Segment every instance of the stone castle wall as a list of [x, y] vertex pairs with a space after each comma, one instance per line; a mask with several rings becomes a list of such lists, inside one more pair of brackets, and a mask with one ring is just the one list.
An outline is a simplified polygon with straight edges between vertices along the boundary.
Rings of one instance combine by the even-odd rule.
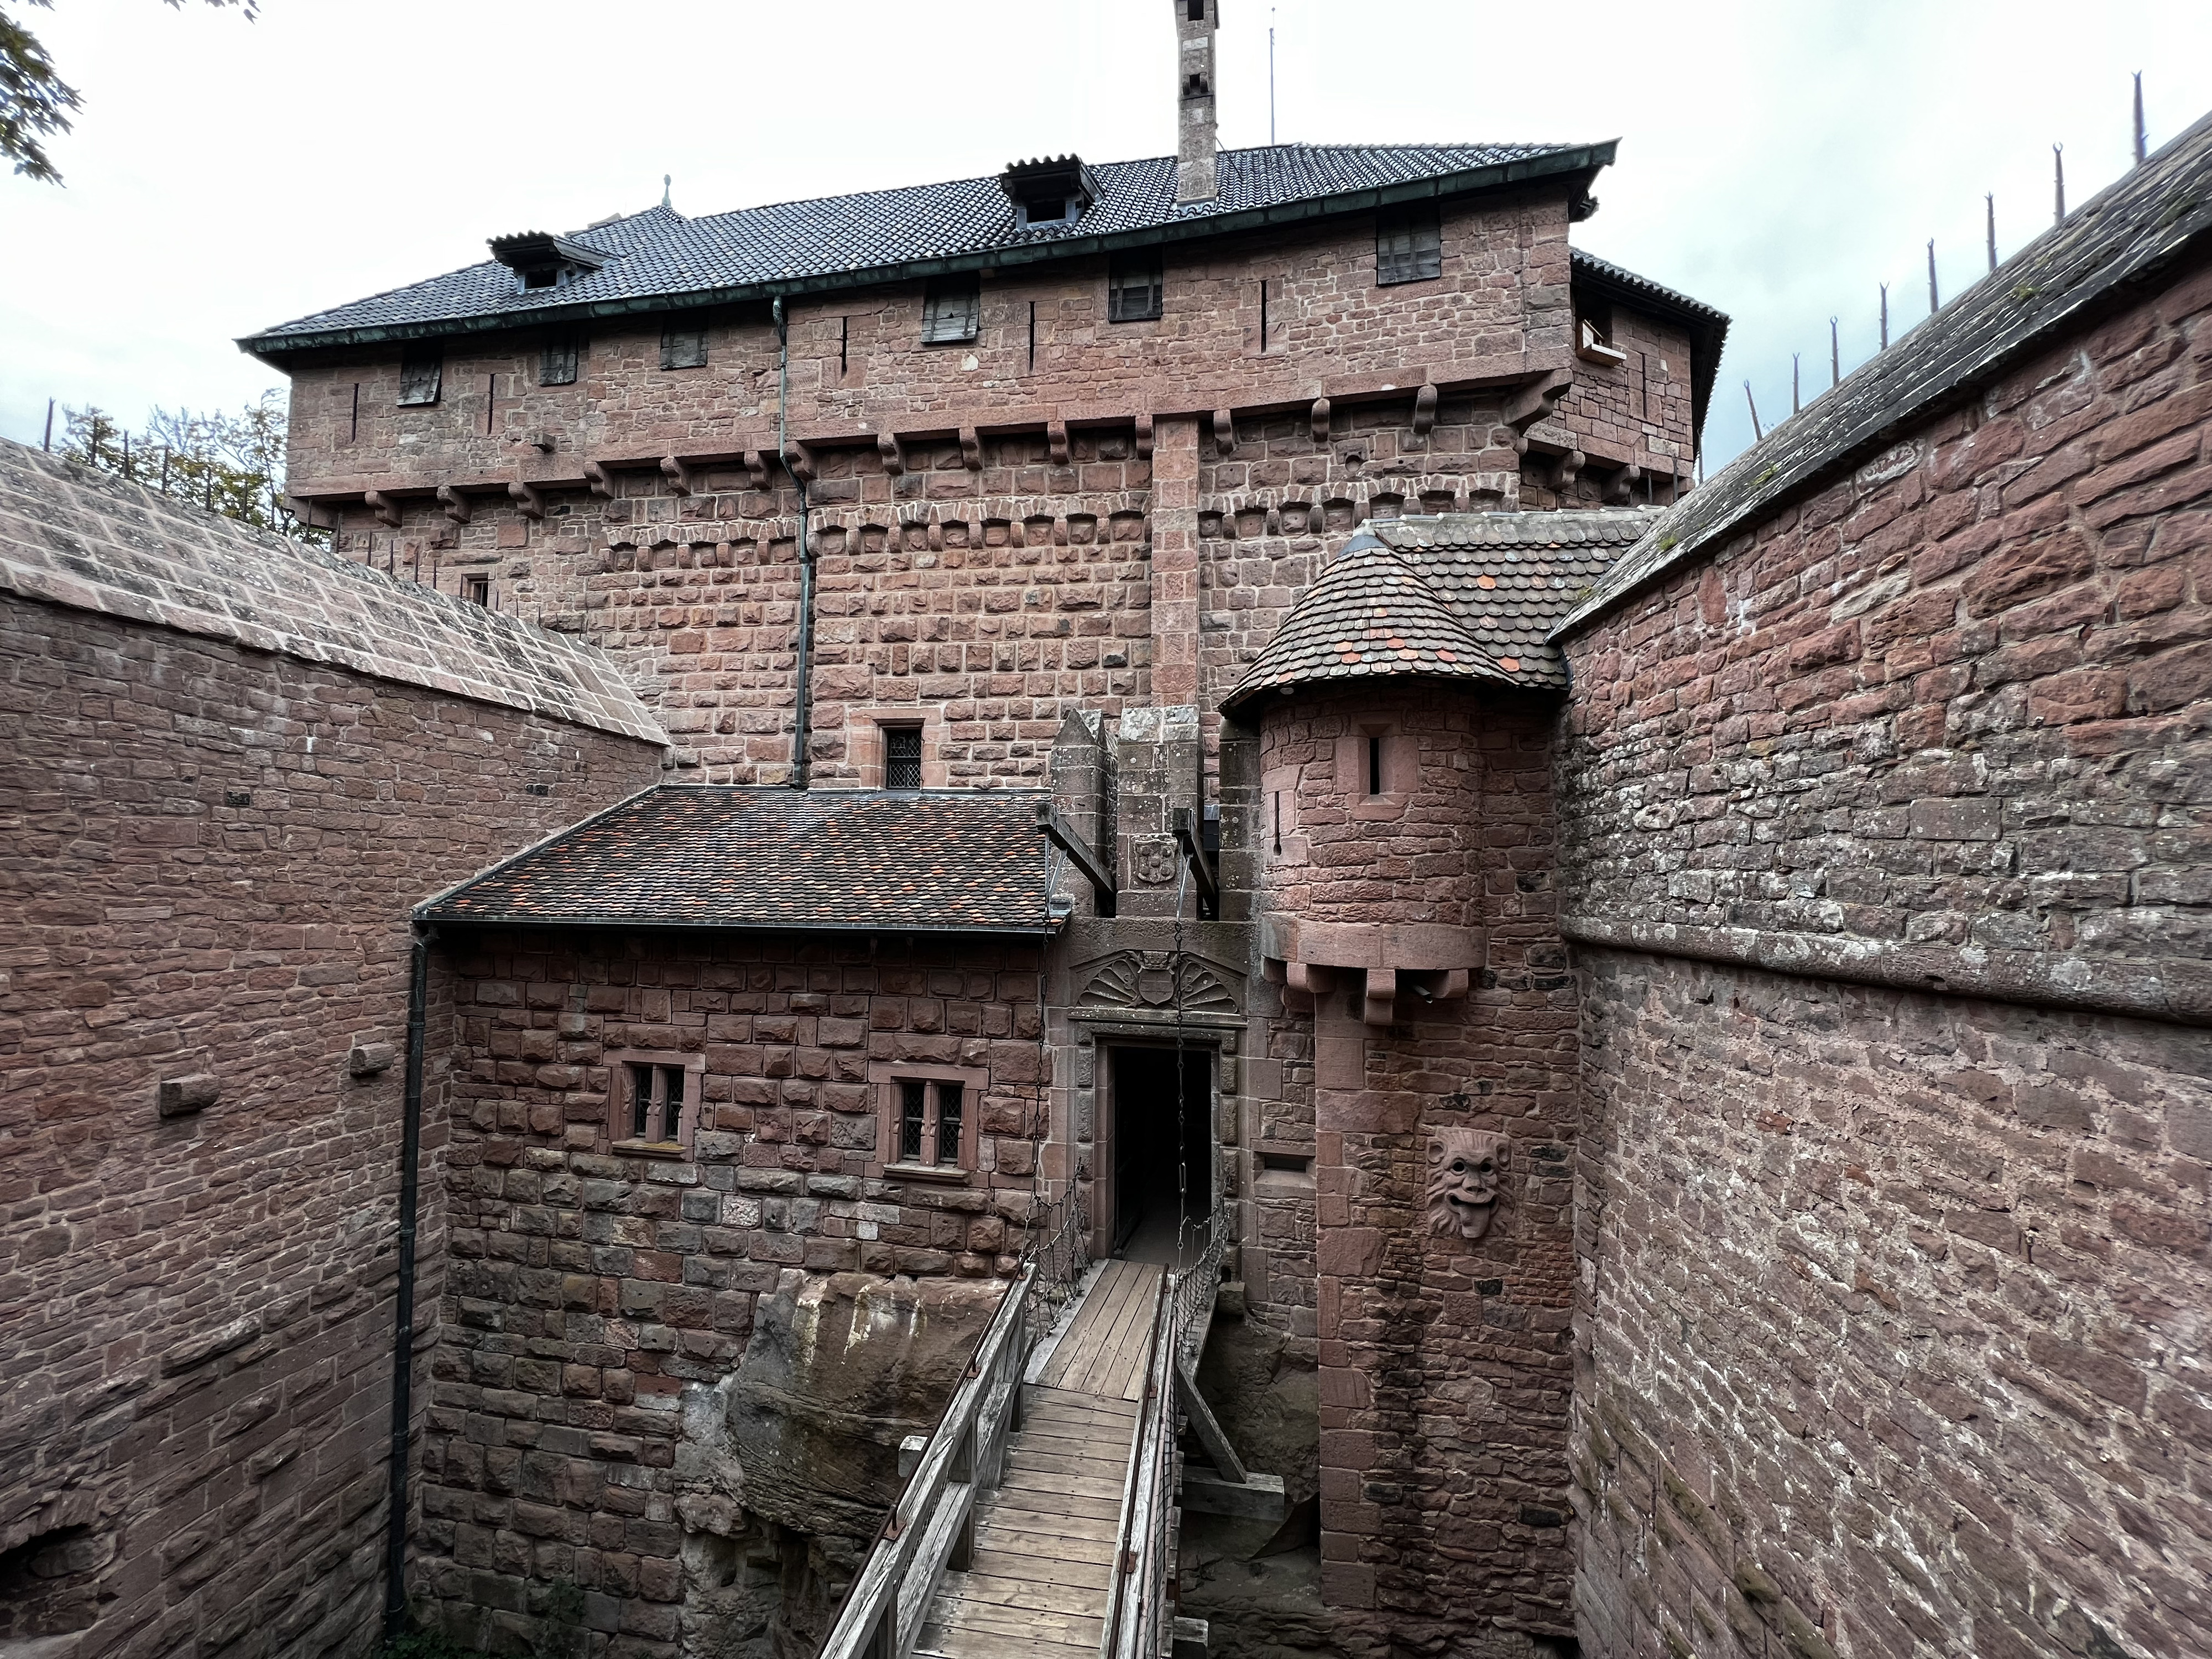
[[[1256, 1182], [1260, 1237], [1247, 1243], [1246, 1270], [1296, 1318], [1310, 1273], [1320, 1370], [1322, 1589], [1349, 1645], [1442, 1644], [1456, 1651], [1525, 1655], [1534, 1638], [1567, 1635], [1571, 1554], [1565, 1503], [1572, 1254], [1568, 1175], [1577, 1133], [1576, 1001], [1549, 891], [1555, 835], [1548, 710], [1528, 700], [1385, 684], [1290, 698], [1262, 714], [1256, 819], [1268, 915], [1370, 930], [1386, 960], [1394, 933], [1419, 926], [1482, 930], [1486, 952], [1463, 995], [1425, 1001], [1403, 974], [1390, 1022], [1364, 1024], [1363, 975], [1340, 974], [1303, 1000], [1286, 986], [1266, 1011], [1269, 1058], [1282, 1073], [1281, 1102], [1262, 1107], [1261, 1151], [1279, 1166]], [[1500, 1133], [1510, 1143], [1500, 1206], [1479, 1240], [1437, 1224], [1436, 1135], [1461, 1129]], [[1312, 1256], [1304, 1255], [1299, 1200], [1280, 1155], [1311, 1148]], [[1366, 736], [1381, 734], [1381, 798], [1368, 795]]]
[[[0, 601], [0, 815], [9, 825], [0, 903], [10, 921], [0, 975], [0, 1321], [9, 1334], [0, 1419], [0, 1644], [89, 1629], [76, 1654], [364, 1654], [374, 1648], [381, 1606], [410, 904], [659, 775], [659, 746], [532, 713], [11, 593]], [[427, 1114], [417, 1318], [428, 1326], [445, 1265], [441, 1120]], [[131, 490], [76, 481], [131, 529], [134, 554], [198, 520]], [[83, 594], [102, 551], [59, 482], [35, 508], [41, 524], [70, 529], [74, 590]], [[421, 601], [379, 584], [403, 631]], [[402, 654], [423, 670], [437, 660], [422, 633]], [[158, 1097], [169, 1086], [194, 1110], [165, 1116]]]
[[[450, 1079], [450, 1278], [428, 1428], [423, 1579], [449, 1632], [479, 1644], [532, 1639], [564, 1581], [585, 1596], [580, 1624], [641, 1653], [720, 1649], [780, 1605], [776, 1594], [743, 1604], [741, 1571], [782, 1580], [781, 1615], [801, 1625], [821, 1610], [823, 1573], [849, 1572], [893, 1492], [898, 1438], [928, 1429], [1018, 1258], [1035, 1193], [1048, 1061], [1038, 1039], [1036, 942], [881, 938], [830, 941], [734, 935], [709, 944], [550, 933], [453, 937], [455, 1028]], [[973, 1174], [942, 1182], [888, 1172], [887, 1071], [964, 1074]], [[650, 1147], [609, 1135], [609, 1107], [625, 1054], [696, 1063], [687, 1145]]]
[[1562, 906], [1586, 981], [1577, 1503], [1584, 1531], [1577, 1612], [1586, 1650], [1607, 1655], [2176, 1653], [2212, 1643], [2202, 1570], [2212, 1538], [2194, 1496], [2212, 1476], [2212, 1397], [2197, 1328], [2212, 1294], [2205, 850], [2211, 844], [2212, 571], [2212, 275], [2199, 266], [2048, 353], [1569, 639], [1577, 691], [1564, 727]]

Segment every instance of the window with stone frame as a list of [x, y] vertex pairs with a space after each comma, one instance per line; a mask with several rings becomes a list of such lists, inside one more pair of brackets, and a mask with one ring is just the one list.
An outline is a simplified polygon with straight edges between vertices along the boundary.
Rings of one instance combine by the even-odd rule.
[[403, 350], [398, 403], [402, 406], [436, 405], [441, 398], [442, 371], [442, 353], [437, 347], [410, 348]]
[[924, 343], [942, 343], [973, 341], [980, 328], [980, 280], [974, 273], [930, 280], [925, 290], [922, 335]]
[[1164, 307], [1163, 264], [1158, 252], [1115, 257], [1109, 264], [1109, 321], [1115, 322], [1151, 319], [1162, 317]]
[[574, 384], [577, 380], [581, 351], [581, 337], [575, 331], [558, 331], [546, 336], [542, 344], [538, 385], [556, 386]]
[[976, 1170], [980, 1112], [987, 1074], [980, 1070], [881, 1062], [869, 1067], [883, 1103], [880, 1152], [884, 1176], [897, 1178], [963, 1182]]
[[694, 320], [672, 321], [664, 325], [659, 366], [665, 371], [707, 367], [708, 362], [707, 329], [703, 322]]
[[1437, 278], [1442, 275], [1440, 224], [1434, 207], [1403, 209], [1378, 215], [1376, 235], [1376, 279], [1379, 286]]
[[922, 787], [923, 732], [919, 725], [886, 725], [881, 728], [884, 749], [883, 787], [892, 790], [918, 790]]
[[693, 1145], [703, 1109], [704, 1057], [665, 1051], [617, 1051], [606, 1056], [611, 1078], [606, 1136], [612, 1150], [665, 1155], [687, 1154]]

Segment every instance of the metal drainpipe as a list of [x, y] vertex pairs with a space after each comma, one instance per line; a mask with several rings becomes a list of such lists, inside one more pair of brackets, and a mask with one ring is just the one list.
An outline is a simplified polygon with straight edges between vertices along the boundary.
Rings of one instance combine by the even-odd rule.
[[409, 1507], [408, 1463], [411, 1407], [411, 1379], [422, 1112], [429, 945], [435, 933], [417, 923], [412, 938], [404, 1079], [392, 1416], [386, 1548], [386, 1642], [393, 1644], [406, 1633], [408, 1613], [404, 1580]]
[[[810, 787], [811, 672], [814, 626], [815, 558], [808, 538], [808, 507], [805, 483], [793, 475], [799, 503], [797, 538], [801, 578], [800, 609], [797, 655], [796, 714], [790, 787], [803, 792]], [[788, 359], [787, 313], [782, 296], [773, 301], [773, 315], [779, 338], [779, 464], [787, 465]]]

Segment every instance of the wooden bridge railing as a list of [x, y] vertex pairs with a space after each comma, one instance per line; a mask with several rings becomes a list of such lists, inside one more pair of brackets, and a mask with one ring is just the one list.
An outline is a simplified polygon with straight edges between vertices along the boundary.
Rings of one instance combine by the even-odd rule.
[[1167, 1651], [1168, 1625], [1172, 1614], [1166, 1597], [1174, 1565], [1176, 1439], [1178, 1419], [1176, 1373], [1186, 1315], [1179, 1274], [1164, 1274], [1153, 1312], [1144, 1395], [1125, 1481], [1109, 1603], [1101, 1646], [1102, 1659], [1156, 1659]]
[[1018, 1423], [1026, 1310], [1038, 1277], [1033, 1263], [1010, 1285], [908, 1481], [848, 1594], [821, 1652], [822, 1659], [906, 1659], [914, 1650], [941, 1577], [948, 1566], [964, 1568], [973, 1547], [973, 1515], [976, 1497], [1000, 1483], [1007, 1436]]

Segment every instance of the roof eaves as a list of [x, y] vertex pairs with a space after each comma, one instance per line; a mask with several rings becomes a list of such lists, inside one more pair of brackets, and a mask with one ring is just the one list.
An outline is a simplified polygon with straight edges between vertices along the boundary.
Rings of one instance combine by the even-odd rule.
[[975, 270], [1108, 254], [1128, 249], [1226, 235], [1421, 200], [1478, 193], [1547, 178], [1591, 173], [1613, 163], [1618, 141], [1607, 141], [1396, 184], [1376, 185], [1114, 233], [1010, 245], [933, 258], [859, 266], [809, 276], [552, 307], [482, 313], [405, 323], [289, 332], [277, 329], [238, 337], [240, 350], [269, 360], [302, 351], [471, 334], [765, 301], [785, 295], [828, 292]]
[[1057, 931], [1069, 918], [1056, 912], [1042, 923], [986, 923], [926, 924], [878, 921], [848, 923], [746, 920], [726, 922], [684, 919], [653, 919], [617, 914], [553, 917], [507, 915], [441, 916], [428, 919], [438, 927], [453, 929], [551, 931], [570, 929], [663, 933], [732, 933], [769, 935], [825, 933], [857, 936], [890, 933], [954, 937], [999, 936], [1030, 939], [1048, 931]]

